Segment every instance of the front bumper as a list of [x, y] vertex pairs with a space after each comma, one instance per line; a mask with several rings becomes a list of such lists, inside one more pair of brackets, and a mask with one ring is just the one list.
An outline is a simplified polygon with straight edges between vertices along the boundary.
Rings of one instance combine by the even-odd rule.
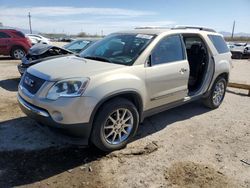
[[27, 69], [28, 67], [29, 66], [25, 66], [21, 63], [17, 65], [17, 68], [20, 74], [23, 75]]
[[[30, 115], [36, 115], [33, 117], [38, 116], [38, 117], [40, 116], [45, 118], [49, 118], [49, 116], [50, 116], [48, 112], [40, 108], [34, 106], [30, 104], [23, 99], [18, 95], [18, 97], [17, 95], [18, 101], [22, 110], [26, 112]], [[30, 113], [31, 112], [33, 113]]]
[[97, 104], [98, 100], [93, 97], [84, 96], [78, 97], [61, 97], [56, 100], [50, 100], [46, 98], [47, 93], [49, 89], [53, 86], [54, 82], [45, 82], [41, 87], [35, 94], [31, 94], [22, 84], [22, 79], [18, 89], [18, 95], [27, 103], [39, 109], [43, 109], [48, 113], [50, 118], [55, 122], [61, 124], [69, 125], [74, 124], [79, 124], [86, 123], [90, 122], [91, 116], [94, 109]]
[[48, 111], [44, 109], [37, 106], [35, 106], [31, 104], [25, 100], [18, 94], [17, 98], [18, 98], [19, 105], [22, 111], [29, 117], [37, 121], [40, 125], [47, 126], [53, 130], [55, 130], [71, 136], [78, 137], [79, 137], [83, 140], [81, 140], [81, 144], [86, 145], [88, 144], [88, 140], [90, 135], [91, 129], [92, 127], [90, 122], [83, 123], [65, 124], [57, 122], [52, 118]]
[[28, 57], [25, 56], [21, 59], [21, 63], [17, 65], [18, 70], [21, 75], [23, 75], [28, 68], [29, 68], [31, 61], [26, 58]]

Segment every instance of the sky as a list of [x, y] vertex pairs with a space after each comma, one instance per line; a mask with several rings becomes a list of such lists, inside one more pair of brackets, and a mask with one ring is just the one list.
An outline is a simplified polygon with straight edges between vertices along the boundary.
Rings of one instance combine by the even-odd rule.
[[119, 30], [132, 29], [136, 27], [152, 26], [167, 27], [172, 27], [176, 25], [194, 25], [210, 27], [218, 31], [226, 31], [231, 32], [234, 19], [236, 22], [235, 32], [241, 32], [250, 33], [250, 0], [140, 0], [53, 0], [0, 0], [0, 21], [6, 26], [16, 27], [25, 29], [29, 29], [28, 12], [31, 12], [32, 29], [40, 32], [55, 33], [76, 34], [80, 32], [84, 32], [94, 34], [108, 34]]

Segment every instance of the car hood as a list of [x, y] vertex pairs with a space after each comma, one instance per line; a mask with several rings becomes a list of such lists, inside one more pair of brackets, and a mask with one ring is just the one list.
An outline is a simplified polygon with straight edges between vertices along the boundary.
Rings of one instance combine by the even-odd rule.
[[42, 78], [48, 81], [55, 81], [63, 79], [71, 78], [76, 77], [90, 77], [99, 73], [124, 67], [124, 65], [121, 65], [104, 62], [86, 59], [74, 56], [66, 56], [68, 57], [63, 57], [49, 60], [38, 64], [36, 64], [27, 69], [27, 71], [31, 74], [40, 78]]
[[30, 48], [28, 54], [31, 55], [39, 55], [43, 54], [49, 50], [53, 48], [62, 49], [69, 52], [69, 53], [73, 53], [71, 52], [66, 49], [51, 45], [39, 43], [36, 44]]
[[37, 43], [38, 44], [33, 45], [29, 50], [28, 54], [33, 55], [40, 55], [44, 53], [48, 50], [52, 48], [54, 46], [50, 45]]

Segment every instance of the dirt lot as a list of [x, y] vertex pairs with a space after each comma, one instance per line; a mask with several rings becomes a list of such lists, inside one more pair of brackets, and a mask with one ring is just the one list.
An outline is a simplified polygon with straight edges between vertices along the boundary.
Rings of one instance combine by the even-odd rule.
[[[0, 187], [11, 187], [15, 186], [32, 187], [159, 187], [219, 187], [250, 187], [250, 97], [246, 97], [247, 91], [229, 88], [224, 101], [220, 108], [212, 111], [203, 107], [200, 102], [191, 103], [159, 114], [146, 119], [140, 126], [137, 136], [125, 149], [108, 154], [100, 153], [92, 148], [81, 149], [71, 145], [63, 138], [50, 133], [38, 127], [34, 121], [26, 117], [17, 106], [16, 96], [19, 77], [16, 66], [19, 62], [0, 57], [0, 183]], [[250, 60], [235, 60], [231, 79], [250, 82]]]

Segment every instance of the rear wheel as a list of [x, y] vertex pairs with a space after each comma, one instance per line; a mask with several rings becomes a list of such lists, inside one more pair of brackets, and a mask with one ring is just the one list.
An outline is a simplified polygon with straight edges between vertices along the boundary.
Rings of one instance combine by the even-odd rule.
[[239, 52], [235, 54], [235, 59], [242, 59], [243, 54], [240, 52]]
[[225, 79], [226, 78], [220, 77], [214, 82], [214, 84], [210, 92], [209, 96], [203, 99], [203, 101], [204, 105], [212, 109], [218, 108], [221, 104], [224, 98], [226, 90], [227, 83]]
[[91, 136], [91, 141], [95, 146], [101, 150], [106, 151], [111, 151], [123, 148], [131, 139], [137, 131], [139, 119], [139, 115], [137, 110], [133, 103], [128, 100], [122, 98], [118, 98], [108, 102], [102, 106], [95, 119], [93, 126], [93, 130]]
[[25, 50], [24, 52], [23, 48], [19, 47], [14, 47], [11, 52], [11, 57], [14, 59], [22, 59], [25, 55]]
[[239, 53], [237, 58], [240, 59], [242, 59], [243, 55], [242, 53]]

